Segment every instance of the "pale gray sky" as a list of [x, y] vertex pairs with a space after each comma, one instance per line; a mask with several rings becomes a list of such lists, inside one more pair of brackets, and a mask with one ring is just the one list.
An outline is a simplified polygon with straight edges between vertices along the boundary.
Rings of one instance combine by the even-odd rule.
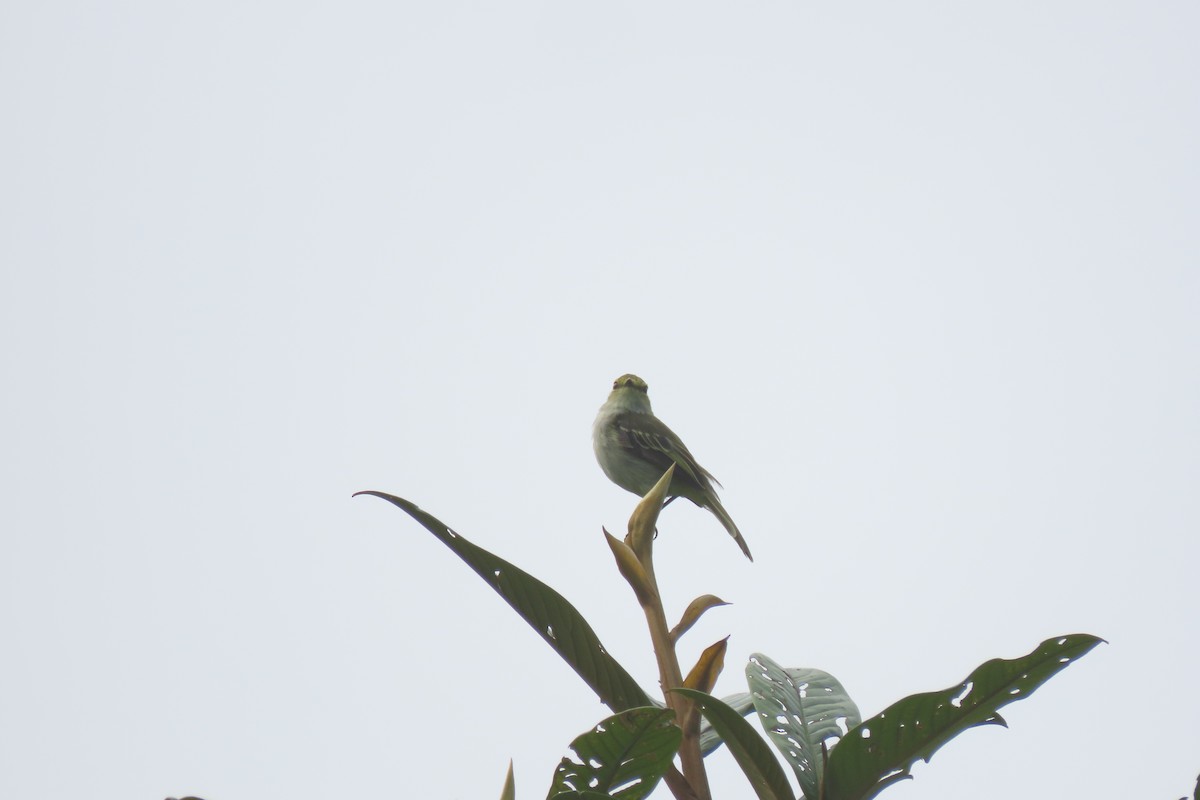
[[[614, 377], [630, 370], [648, 379], [656, 409], [727, 488], [722, 497], [759, 559], [749, 565], [710, 515], [677, 503], [665, 513], [657, 552], [669, 608], [711, 591], [736, 604], [710, 613], [684, 641], [685, 657], [732, 633], [721, 695], [740, 690], [749, 653], [833, 672], [868, 715], [907, 694], [950, 686], [987, 658], [1023, 655], [1049, 635], [1086, 631], [1110, 640], [1005, 715], [1012, 728], [968, 731], [886, 798], [1179, 798], [1200, 772], [1200, 628], [1195, 573], [1200, 557], [1200, 169], [1200, 7], [1186, 2], [890, 3], [534, 3], [8, 2], [0, 6], [0, 442], [0, 796], [28, 800], [165, 798], [495, 797], [512, 756], [521, 798], [543, 797], [568, 742], [607, 713], [575, 676], [473, 573], [398, 510], [354, 490], [400, 493], [565, 593], [648, 689], [656, 678], [639, 611], [613, 566], [599, 529], [622, 530], [634, 499], [606, 481], [590, 453], [590, 424]], [[750, 796], [728, 753], [709, 759], [717, 798]]]

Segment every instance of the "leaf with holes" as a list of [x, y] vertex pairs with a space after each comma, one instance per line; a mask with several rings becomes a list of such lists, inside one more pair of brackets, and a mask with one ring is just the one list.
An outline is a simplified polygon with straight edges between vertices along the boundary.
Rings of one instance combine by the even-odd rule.
[[804, 795], [809, 800], [818, 800], [824, 764], [821, 744], [840, 737], [849, 729], [861, 724], [861, 716], [856, 706], [838, 681], [831, 674], [815, 669], [786, 669], [762, 654], [755, 652], [746, 668], [746, 675], [760, 723], [776, 747], [793, 768]]
[[576, 758], [564, 757], [557, 769], [548, 798], [558, 800], [588, 796], [593, 793], [622, 800], [640, 800], [650, 793], [671, 765], [680, 745], [682, 732], [674, 722], [674, 711], [649, 707], [628, 710], [605, 719], [589, 732], [578, 737], [570, 744]]
[[949, 689], [907, 697], [848, 732], [830, 752], [823, 788], [824, 800], [866, 800], [874, 797], [890, 784], [907, 777], [912, 764], [918, 759], [928, 760], [942, 745], [967, 729], [986, 724], [1006, 724], [997, 712], [1003, 706], [1031, 695], [1041, 684], [1092, 649], [1103, 640], [1087, 634], [1075, 634], [1046, 640], [1028, 655], [1012, 660], [995, 659], [982, 664], [961, 683]]
[[380, 497], [405, 511], [448, 547], [475, 571], [526, 620], [596, 693], [605, 704], [615, 711], [651, 705], [651, 700], [632, 677], [604, 648], [591, 626], [564, 597], [544, 583], [499, 557], [470, 542], [437, 519], [407, 500], [380, 492], [366, 491], [357, 493]]

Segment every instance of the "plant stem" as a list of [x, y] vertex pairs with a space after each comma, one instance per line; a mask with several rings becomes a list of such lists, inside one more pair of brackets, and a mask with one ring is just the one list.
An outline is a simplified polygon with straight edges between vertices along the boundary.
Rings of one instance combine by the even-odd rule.
[[698, 800], [712, 800], [699, 743], [699, 716], [693, 711], [691, 701], [670, 690], [683, 685], [683, 679], [674, 645], [669, 634], [669, 628], [653, 567], [652, 553], [648, 547], [643, 562], [653, 588], [652, 598], [641, 606], [645, 614], [660, 675], [660, 683], [668, 706], [675, 711], [677, 723], [681, 726], [683, 733], [679, 754], [683, 774]]
[[711, 794], [700, 748], [699, 735], [699, 717], [692, 702], [672, 690], [682, 686], [684, 681], [662, 603], [653, 564], [653, 542], [656, 531], [656, 523], [675, 470], [673, 463], [657, 483], [641, 500], [629, 521], [628, 534], [623, 543], [605, 532], [617, 561], [618, 568], [634, 590], [646, 617], [666, 704], [675, 712], [676, 722], [683, 732], [678, 753], [682, 770], [682, 775], [672, 766], [665, 777], [667, 785], [678, 800], [711, 800]]

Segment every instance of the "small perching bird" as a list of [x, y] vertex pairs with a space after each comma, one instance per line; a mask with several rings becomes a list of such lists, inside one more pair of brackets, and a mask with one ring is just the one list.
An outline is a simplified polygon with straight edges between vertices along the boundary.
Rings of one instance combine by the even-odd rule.
[[673, 463], [677, 467], [667, 492], [668, 498], [683, 497], [708, 510], [719, 520], [749, 559], [753, 561], [750, 551], [739, 530], [717, 497], [713, 484], [720, 485], [713, 476], [700, 466], [679, 438], [652, 413], [646, 382], [634, 374], [625, 374], [615, 380], [609, 397], [599, 411], [593, 427], [593, 447], [598, 462], [609, 479], [620, 487], [641, 497], [649, 492]]

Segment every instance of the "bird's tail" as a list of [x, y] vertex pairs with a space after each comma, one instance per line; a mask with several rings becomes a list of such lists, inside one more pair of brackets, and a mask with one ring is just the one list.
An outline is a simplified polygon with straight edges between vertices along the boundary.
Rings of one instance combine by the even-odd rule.
[[753, 562], [753, 558], [746, 542], [742, 536], [738, 528], [715, 494], [711, 494], [707, 499], [706, 506], [719, 520], [736, 542], [749, 560]]

